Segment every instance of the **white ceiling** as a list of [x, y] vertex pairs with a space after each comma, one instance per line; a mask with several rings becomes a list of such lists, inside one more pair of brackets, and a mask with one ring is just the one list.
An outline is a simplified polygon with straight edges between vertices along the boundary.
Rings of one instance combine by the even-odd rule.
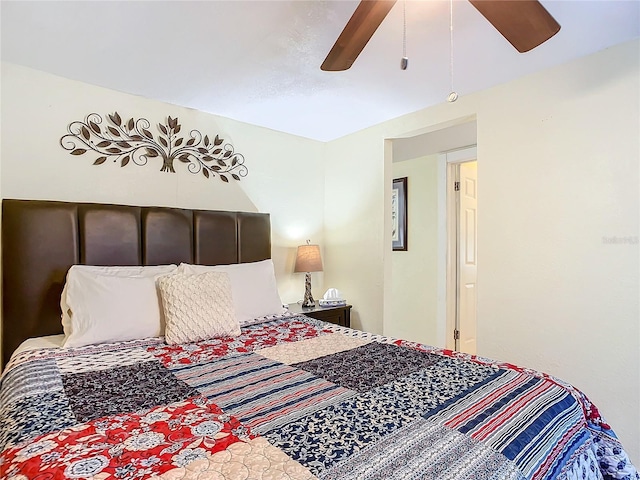
[[[406, 0], [408, 71], [399, 69], [402, 48], [403, 0], [399, 0], [351, 69], [344, 72], [322, 72], [319, 67], [357, 5], [358, 1], [41, 1], [1, 1], [1, 60], [116, 90], [155, 99], [323, 141], [327, 141], [380, 122], [445, 101], [449, 90], [449, 2], [440, 0]], [[454, 0], [454, 88], [461, 96], [570, 60], [640, 36], [640, 0], [590, 1], [543, 0], [543, 4], [562, 26], [560, 33], [530, 53], [520, 54], [466, 1]]]

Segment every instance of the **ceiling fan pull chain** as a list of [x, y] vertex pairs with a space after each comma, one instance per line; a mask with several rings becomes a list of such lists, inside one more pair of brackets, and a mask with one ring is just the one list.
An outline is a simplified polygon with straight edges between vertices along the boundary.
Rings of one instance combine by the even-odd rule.
[[447, 100], [451, 103], [455, 102], [458, 98], [458, 95], [455, 91], [453, 85], [453, 65], [454, 61], [453, 46], [453, 0], [450, 0], [450, 20], [449, 24], [450, 36], [450, 59], [449, 66], [450, 88], [450, 92], [447, 98]]
[[405, 71], [408, 67], [408, 58], [406, 52], [406, 0], [403, 0], [403, 55], [401, 61], [401, 69]]

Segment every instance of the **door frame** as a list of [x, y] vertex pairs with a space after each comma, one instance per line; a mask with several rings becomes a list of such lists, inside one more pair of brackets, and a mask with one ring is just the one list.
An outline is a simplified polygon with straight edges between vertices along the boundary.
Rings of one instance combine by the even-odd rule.
[[457, 265], [455, 252], [457, 251], [457, 225], [450, 219], [455, 219], [457, 215], [457, 197], [454, 190], [454, 180], [453, 176], [460, 163], [472, 161], [477, 161], [477, 145], [440, 153], [438, 157], [438, 283], [437, 328], [438, 345], [443, 345], [448, 349], [455, 350], [456, 346], [454, 335], [456, 321], [458, 297], [457, 290]]

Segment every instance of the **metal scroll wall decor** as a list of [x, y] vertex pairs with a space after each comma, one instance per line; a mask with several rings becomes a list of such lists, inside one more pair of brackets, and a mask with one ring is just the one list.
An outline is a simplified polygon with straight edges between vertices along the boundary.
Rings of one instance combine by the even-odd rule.
[[124, 167], [131, 163], [141, 166], [146, 165], [150, 159], [162, 159], [161, 171], [175, 173], [174, 160], [187, 164], [187, 168], [190, 173], [197, 174], [201, 172], [207, 178], [217, 177], [225, 183], [231, 178], [238, 181], [249, 173], [243, 155], [235, 152], [233, 146], [218, 136], [211, 138], [194, 129], [189, 132], [188, 139], [177, 134], [182, 130], [177, 118], [168, 117], [166, 122], [157, 124], [159, 133], [155, 135], [150, 131], [151, 125], [146, 118], [124, 120], [116, 113], [107, 115], [108, 121], [103, 122], [103, 118], [97, 113], [88, 114], [84, 121], [74, 121], [67, 126], [68, 133], [60, 139], [61, 146], [73, 155], [82, 155], [88, 152], [95, 152], [98, 156], [93, 165], [101, 165], [111, 159]]

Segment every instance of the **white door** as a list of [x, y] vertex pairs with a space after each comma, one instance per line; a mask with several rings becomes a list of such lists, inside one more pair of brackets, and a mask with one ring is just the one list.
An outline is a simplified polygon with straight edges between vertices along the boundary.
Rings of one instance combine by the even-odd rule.
[[457, 326], [459, 341], [457, 347], [459, 351], [472, 354], [476, 354], [476, 316], [477, 292], [477, 161], [459, 163], [458, 258], [458, 291]]

